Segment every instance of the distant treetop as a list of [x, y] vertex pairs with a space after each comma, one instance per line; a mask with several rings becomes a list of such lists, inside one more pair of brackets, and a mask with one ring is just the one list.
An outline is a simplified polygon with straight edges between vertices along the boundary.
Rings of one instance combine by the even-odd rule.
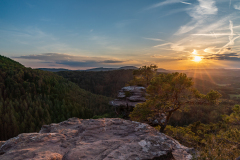
[[150, 83], [151, 79], [155, 76], [157, 72], [157, 68], [159, 68], [155, 65], [152, 65], [148, 66], [143, 66], [138, 69], [133, 71], [134, 79], [127, 84], [131, 85], [135, 85], [147, 87]]

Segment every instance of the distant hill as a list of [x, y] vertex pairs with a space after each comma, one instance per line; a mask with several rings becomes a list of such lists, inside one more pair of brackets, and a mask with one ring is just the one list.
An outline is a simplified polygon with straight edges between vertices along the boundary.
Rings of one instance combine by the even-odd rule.
[[118, 68], [120, 69], [139, 69], [137, 67], [133, 66], [125, 66], [123, 67]]
[[119, 70], [124, 69], [122, 70], [133, 69], [139, 69], [137, 67], [133, 66], [122, 66], [124, 67], [116, 68], [103, 68], [103, 67], [88, 69], [84, 71], [106, 71]]
[[53, 72], [66, 71], [70, 71], [68, 69], [60, 68], [37, 68], [40, 70]]
[[162, 68], [158, 68], [157, 71], [158, 72], [170, 72], [170, 71]]
[[1, 55], [0, 58], [0, 141], [14, 137], [20, 133], [35, 132], [40, 130], [41, 126], [45, 124], [61, 122], [71, 117], [90, 118], [96, 115], [100, 115], [110, 111], [111, 108], [108, 104], [111, 98], [99, 95], [93, 94], [81, 88], [75, 84], [54, 73], [25, 67], [19, 63]]
[[119, 70], [124, 69], [122, 70], [133, 69], [138, 69], [137, 67], [133, 66], [122, 66], [124, 67], [116, 68], [107, 68], [101, 67], [95, 68], [84, 70], [72, 70], [61, 68], [37, 68], [40, 70], [48, 71], [52, 72], [67, 71], [106, 71]]
[[84, 70], [87, 71], [106, 71], [117, 70], [119, 68], [108, 68], [98, 67], [100, 68], [95, 68]]

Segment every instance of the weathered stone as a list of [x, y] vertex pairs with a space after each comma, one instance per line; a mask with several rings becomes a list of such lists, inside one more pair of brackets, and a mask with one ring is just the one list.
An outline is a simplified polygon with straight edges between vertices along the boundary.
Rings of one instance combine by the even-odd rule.
[[[146, 89], [145, 87], [135, 86], [126, 86], [128, 87], [123, 87], [119, 92], [118, 97], [119, 98], [109, 102], [109, 104], [115, 107], [115, 110], [117, 114], [121, 114], [126, 118], [133, 110], [133, 109], [137, 104], [142, 103], [146, 101], [145, 94], [146, 96]], [[162, 114], [156, 115], [150, 119], [148, 119], [148, 124], [155, 126], [164, 124], [166, 120], [166, 116], [164, 113], [160, 113]]]
[[141, 103], [146, 101], [145, 95], [146, 91], [145, 87], [135, 86], [126, 86], [128, 87], [124, 87], [119, 91], [117, 99], [114, 100], [109, 102], [109, 104], [114, 106], [117, 107], [121, 107], [119, 106], [126, 107], [132, 107], [132, 108], [136, 106], [136, 104]]
[[169, 159], [184, 160], [192, 159], [192, 155], [189, 153], [189, 149], [170, 137], [162, 133], [160, 133], [152, 127], [146, 124], [115, 118], [117, 119], [96, 119], [98, 120], [88, 119], [84, 120], [76, 118], [70, 118], [69, 120], [56, 124], [52, 124], [43, 126], [39, 133], [23, 133], [5, 142], [0, 148], [0, 160], [11, 160], [28, 159], [35, 160], [39, 159], [46, 160], [75, 160], [79, 159], [84, 160], [121, 160], [162, 159], [171, 160]]
[[159, 114], [157, 114], [152, 118], [148, 118], [148, 124], [150, 124], [152, 126], [156, 126], [164, 124], [166, 121], [166, 115], [163, 113]]
[[5, 142], [7, 141], [0, 141], [0, 148]]
[[142, 103], [146, 101], [145, 94], [146, 94], [146, 90], [145, 87], [135, 86], [126, 86], [128, 87], [124, 87], [119, 91], [117, 99], [113, 100], [108, 103], [114, 107], [115, 107], [115, 112], [124, 116], [124, 117], [128, 117], [129, 113], [133, 111], [133, 109], [137, 104]]

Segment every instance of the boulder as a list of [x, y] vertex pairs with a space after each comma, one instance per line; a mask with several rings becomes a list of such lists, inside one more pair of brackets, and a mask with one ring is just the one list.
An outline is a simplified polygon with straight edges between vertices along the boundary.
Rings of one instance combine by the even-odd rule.
[[[117, 114], [121, 114], [125, 117], [123, 118], [130, 118], [128, 117], [130, 113], [131, 112], [132, 112], [134, 107], [138, 104], [141, 103], [145, 102], [146, 100], [145, 95], [146, 97], [146, 89], [145, 87], [137, 86], [127, 86], [125, 87], [124, 87], [120, 90], [119, 91], [117, 99], [114, 100], [109, 102], [109, 104], [115, 107], [115, 111]], [[160, 113], [162, 114], [157, 114], [153, 117], [150, 119], [148, 119], [148, 124], [152, 125], [153, 126], [161, 125], [166, 122], [166, 117], [165, 113]]]
[[120, 90], [119, 91], [117, 98], [109, 103], [111, 105], [117, 107], [121, 106], [130, 107], [134, 107], [137, 105], [135, 104], [141, 103], [146, 101], [145, 95], [146, 93], [146, 89], [145, 87], [137, 86], [126, 86], [128, 87], [124, 87]]
[[186, 147], [180, 144], [179, 142], [164, 134], [159, 132], [152, 127], [146, 124], [117, 118], [113, 119], [108, 118], [102, 119], [85, 119], [71, 118], [66, 121], [56, 124], [44, 125], [41, 129], [39, 133], [24, 133], [8, 140], [0, 145], [0, 160], [18, 160], [23, 159], [30, 160], [75, 160], [79, 159], [84, 160], [137, 160], [145, 159], [146, 160], [156, 159], [167, 160], [189, 160], [193, 157], [190, 153], [192, 149]]
[[118, 98], [108, 103], [114, 107], [115, 107], [115, 112], [124, 116], [125, 118], [128, 117], [129, 113], [133, 111], [133, 109], [137, 104], [142, 103], [146, 101], [145, 94], [146, 96], [146, 89], [145, 87], [137, 86], [126, 86], [128, 87], [123, 87], [121, 90], [120, 89], [117, 97]]

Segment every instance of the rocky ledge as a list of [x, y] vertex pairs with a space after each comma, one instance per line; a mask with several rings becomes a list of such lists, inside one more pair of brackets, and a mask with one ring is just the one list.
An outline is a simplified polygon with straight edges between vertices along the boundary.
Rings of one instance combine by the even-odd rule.
[[146, 93], [146, 89], [145, 87], [135, 86], [126, 86], [128, 87], [124, 87], [120, 90], [119, 91], [117, 98], [112, 101], [111, 101], [108, 103], [114, 107], [115, 107], [115, 112], [122, 115], [126, 118], [128, 117], [129, 113], [133, 111], [134, 107], [139, 103], [142, 103], [146, 101], [145, 95]]
[[180, 144], [179, 142], [164, 134], [159, 132], [152, 127], [146, 124], [115, 118], [117, 119], [86, 119], [86, 120], [75, 118], [70, 118], [69, 120], [56, 124], [52, 124], [43, 126], [39, 133], [24, 133], [8, 140], [0, 143], [0, 159], [3, 160], [48, 160], [79, 160], [77, 159], [86, 160], [139, 160], [143, 159], [148, 160], [154, 159], [155, 160], [159, 159], [164, 160], [187, 160], [192, 159], [192, 155], [190, 153], [192, 150]]
[[124, 87], [120, 90], [119, 91], [117, 98], [109, 103], [111, 105], [117, 107], [121, 106], [130, 107], [135, 107], [136, 105], [136, 104], [145, 102], [146, 100], [145, 96], [146, 92], [146, 88], [145, 87], [135, 86], [126, 86], [128, 87]]

